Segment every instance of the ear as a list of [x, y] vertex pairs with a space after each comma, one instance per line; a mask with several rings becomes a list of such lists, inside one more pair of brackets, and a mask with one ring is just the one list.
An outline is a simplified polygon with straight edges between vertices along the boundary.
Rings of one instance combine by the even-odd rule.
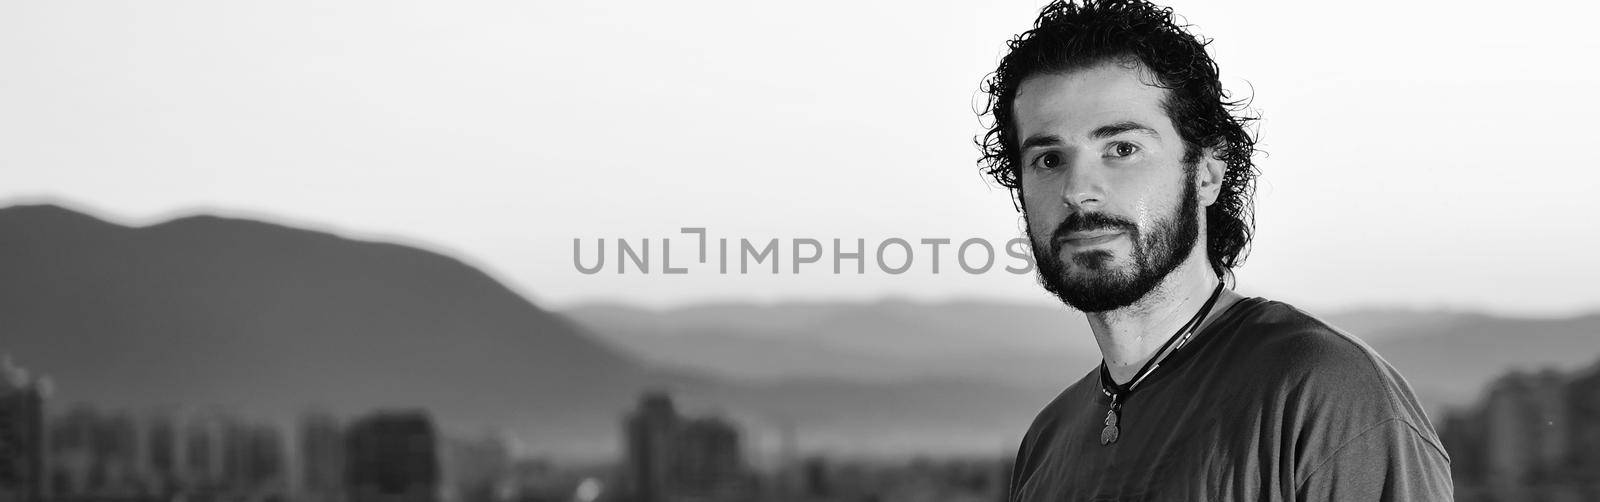
[[1196, 167], [1195, 181], [1200, 205], [1206, 207], [1215, 203], [1219, 196], [1221, 188], [1226, 176], [1227, 168], [1226, 162], [1218, 158], [1216, 149], [1208, 147], [1204, 149]]

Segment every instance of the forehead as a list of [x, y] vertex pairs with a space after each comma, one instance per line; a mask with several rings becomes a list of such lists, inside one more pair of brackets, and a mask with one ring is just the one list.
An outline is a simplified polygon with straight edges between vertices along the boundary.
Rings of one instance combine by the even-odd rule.
[[1033, 135], [1048, 133], [1070, 138], [1084, 138], [1094, 129], [1114, 122], [1133, 121], [1150, 126], [1164, 137], [1173, 137], [1172, 125], [1161, 105], [1169, 92], [1148, 82], [1154, 81], [1143, 68], [1111, 63], [1103, 63], [1062, 73], [1040, 74], [1028, 77], [1019, 85], [1018, 93], [1012, 104], [1019, 140]]

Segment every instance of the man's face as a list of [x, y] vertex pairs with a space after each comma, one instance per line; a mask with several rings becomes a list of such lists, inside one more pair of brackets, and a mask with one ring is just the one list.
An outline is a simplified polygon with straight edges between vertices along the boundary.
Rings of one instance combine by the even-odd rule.
[[1143, 70], [1109, 62], [1065, 73], [1035, 75], [1024, 80], [1012, 105], [1021, 149], [1020, 177], [1023, 206], [1041, 281], [1045, 288], [1076, 309], [1089, 313], [1122, 308], [1144, 297], [1191, 254], [1199, 235], [1200, 217], [1195, 165], [1183, 163], [1184, 144], [1161, 106], [1167, 90], [1147, 84]]

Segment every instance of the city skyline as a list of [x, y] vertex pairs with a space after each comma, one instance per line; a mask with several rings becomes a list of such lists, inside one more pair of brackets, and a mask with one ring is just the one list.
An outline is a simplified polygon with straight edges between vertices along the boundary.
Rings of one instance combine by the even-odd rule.
[[[129, 412], [81, 403], [62, 409], [37, 390], [37, 381], [6, 358], [0, 396], [0, 421], [5, 423], [3, 494], [19, 500], [91, 500], [108, 496], [124, 500], [210, 500], [241, 496], [325, 502], [375, 500], [456, 501], [467, 502], [568, 500], [566, 493], [587, 500], [647, 502], [681, 500], [795, 500], [840, 502], [875, 495], [893, 500], [961, 500], [977, 494], [987, 498], [1001, 494], [1011, 465], [1008, 456], [917, 456], [873, 460], [784, 449], [776, 463], [762, 467], [750, 460], [742, 424], [716, 415], [686, 416], [675, 409], [670, 394], [642, 389], [636, 409], [618, 411], [618, 440], [628, 444], [618, 455], [597, 465], [581, 466], [513, 452], [508, 438], [458, 436], [437, 431], [429, 410], [417, 408], [375, 409], [343, 417], [316, 411], [304, 412], [296, 426], [211, 410]], [[1574, 371], [1506, 372], [1487, 385], [1480, 400], [1434, 417], [1452, 454], [1458, 500], [1580, 499], [1599, 488], [1592, 478], [1593, 450], [1582, 447], [1598, 438], [1594, 416], [1600, 369], [1600, 361]]]

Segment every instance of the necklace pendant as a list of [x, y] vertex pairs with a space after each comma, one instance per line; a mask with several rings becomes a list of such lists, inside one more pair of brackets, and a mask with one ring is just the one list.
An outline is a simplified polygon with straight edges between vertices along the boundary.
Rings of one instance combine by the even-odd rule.
[[1109, 409], [1105, 421], [1105, 427], [1102, 429], [1100, 438], [1102, 445], [1108, 445], [1117, 441], [1120, 433], [1118, 425], [1118, 416], [1115, 409]]

